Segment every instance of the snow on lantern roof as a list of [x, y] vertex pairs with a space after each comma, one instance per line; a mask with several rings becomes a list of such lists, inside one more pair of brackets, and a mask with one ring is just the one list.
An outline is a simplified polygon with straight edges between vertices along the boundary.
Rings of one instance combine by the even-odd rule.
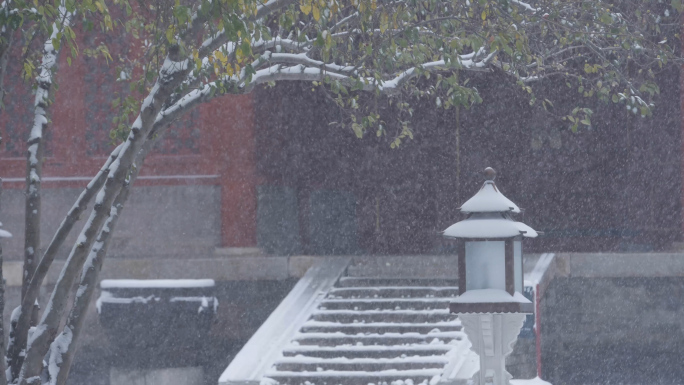
[[478, 192], [461, 206], [460, 210], [464, 213], [505, 212], [521, 213], [519, 207], [514, 203], [503, 195], [495, 185], [494, 180], [496, 176], [496, 172], [491, 167], [485, 168], [485, 177], [486, 181]]
[[535, 230], [523, 223], [514, 221], [497, 213], [492, 214], [476, 214], [462, 221], [456, 223], [447, 228], [442, 234], [448, 238], [508, 238], [522, 235], [525, 237], [535, 238], [538, 234]]

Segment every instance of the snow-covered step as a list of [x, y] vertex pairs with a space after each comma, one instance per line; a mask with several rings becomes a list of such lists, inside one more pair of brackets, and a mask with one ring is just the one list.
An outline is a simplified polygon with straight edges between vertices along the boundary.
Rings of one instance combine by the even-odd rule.
[[411, 310], [416, 310], [447, 309], [452, 298], [366, 298], [364, 299], [326, 299], [321, 303], [320, 308], [330, 310], [376, 310], [385, 309], [400, 310], [404, 309]]
[[367, 334], [374, 333], [378, 334], [387, 333], [404, 333], [411, 332], [428, 333], [434, 331], [460, 331], [462, 327], [459, 320], [454, 321], [433, 323], [396, 323], [386, 322], [364, 323], [344, 324], [336, 322], [325, 322], [309, 321], [305, 323], [301, 330], [303, 332], [341, 332], [347, 334]]
[[365, 311], [343, 310], [317, 310], [313, 312], [312, 319], [316, 321], [324, 321], [344, 323], [362, 323], [385, 322], [408, 323], [430, 323], [452, 321], [458, 317], [454, 314], [450, 314], [448, 309], [437, 309], [435, 310], [369, 310]]
[[[348, 359], [342, 358], [326, 360], [318, 360], [310, 361], [309, 359], [301, 357], [296, 357], [289, 360], [285, 358], [275, 363], [275, 367], [277, 371], [291, 371], [306, 372], [329, 371], [363, 371], [372, 372], [392, 370], [406, 370], [421, 369], [442, 368], [449, 361], [445, 358], [439, 359], [394, 358], [381, 360], [375, 359]], [[431, 357], [417, 357], [420, 358], [433, 358]]]
[[458, 279], [449, 279], [439, 278], [435, 279], [429, 278], [390, 278], [380, 277], [376, 278], [372, 277], [341, 277], [336, 286], [339, 287], [366, 287], [389, 286], [458, 286]]
[[435, 368], [433, 369], [395, 370], [375, 371], [321, 371], [311, 372], [279, 371], [267, 372], [265, 376], [282, 384], [299, 385], [297, 384], [313, 383], [317, 385], [336, 385], [367, 384], [385, 382], [389, 383], [400, 380], [405, 382], [409, 380], [418, 385], [423, 383], [427, 384], [433, 377], [442, 374], [443, 368]]
[[349, 358], [371, 358], [380, 359], [384, 358], [407, 357], [432, 356], [447, 354], [454, 347], [450, 345], [424, 345], [380, 346], [332, 346], [292, 346], [283, 350], [283, 357], [293, 357], [300, 356], [326, 358], [336, 358], [340, 357]]
[[436, 332], [425, 334], [415, 332], [413, 333], [400, 333], [366, 334], [352, 335], [341, 333], [301, 333], [295, 337], [294, 341], [300, 345], [333, 346], [356, 345], [384, 345], [391, 346], [411, 344], [447, 344], [453, 340], [460, 341], [466, 336], [463, 332]]
[[435, 297], [454, 298], [458, 296], [458, 287], [454, 286], [434, 287], [436, 286], [417, 286], [413, 287], [399, 286], [377, 286], [375, 287], [355, 287], [335, 288], [330, 291], [328, 297], [330, 299], [340, 299], [349, 298], [353, 299], [376, 298], [430, 298]]

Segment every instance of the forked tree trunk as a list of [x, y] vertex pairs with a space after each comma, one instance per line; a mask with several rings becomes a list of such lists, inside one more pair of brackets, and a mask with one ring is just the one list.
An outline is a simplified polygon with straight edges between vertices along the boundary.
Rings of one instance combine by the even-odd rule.
[[154, 86], [144, 101], [139, 114], [124, 145], [119, 156], [112, 166], [104, 186], [97, 197], [95, 206], [65, 264], [40, 321], [33, 332], [27, 346], [25, 359], [20, 372], [19, 385], [27, 385], [40, 374], [44, 358], [56, 336], [63, 316], [68, 306], [69, 292], [83, 266], [95, 240], [109, 215], [115, 199], [125, 184], [128, 173], [153, 126], [164, 103], [190, 72], [187, 59], [180, 60], [178, 49], [173, 49], [169, 54]]

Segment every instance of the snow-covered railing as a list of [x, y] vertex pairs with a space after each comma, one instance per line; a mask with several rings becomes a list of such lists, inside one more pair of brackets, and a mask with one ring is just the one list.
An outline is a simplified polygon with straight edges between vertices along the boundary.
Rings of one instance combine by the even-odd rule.
[[281, 354], [296, 332], [300, 329], [344, 272], [352, 259], [344, 257], [336, 257], [323, 260], [308, 270], [288, 295], [252, 337], [224, 371], [219, 380], [219, 385], [255, 385], [259, 384], [264, 374]]
[[525, 286], [533, 287], [534, 299], [534, 331], [536, 343], [537, 376], [541, 376], [542, 369], [541, 352], [541, 299], [547, 287], [556, 274], [556, 259], [554, 253], [545, 253], [540, 256], [531, 272], [525, 275]]

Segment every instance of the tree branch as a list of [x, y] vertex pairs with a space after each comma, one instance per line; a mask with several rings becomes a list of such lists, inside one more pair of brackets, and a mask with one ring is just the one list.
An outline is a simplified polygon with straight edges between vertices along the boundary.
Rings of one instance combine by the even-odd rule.
[[20, 306], [14, 311], [18, 321], [11, 326], [8, 350], [8, 362], [13, 370], [16, 366], [16, 373], [13, 378], [18, 376], [23, 361], [21, 353], [26, 347], [28, 332], [30, 325], [31, 310], [39, 294], [41, 286], [58, 251], [91, 200], [104, 184], [110, 169], [111, 164], [118, 156], [123, 145], [119, 145], [112, 152], [104, 165], [79, 196], [58, 228], [39, 263]]

